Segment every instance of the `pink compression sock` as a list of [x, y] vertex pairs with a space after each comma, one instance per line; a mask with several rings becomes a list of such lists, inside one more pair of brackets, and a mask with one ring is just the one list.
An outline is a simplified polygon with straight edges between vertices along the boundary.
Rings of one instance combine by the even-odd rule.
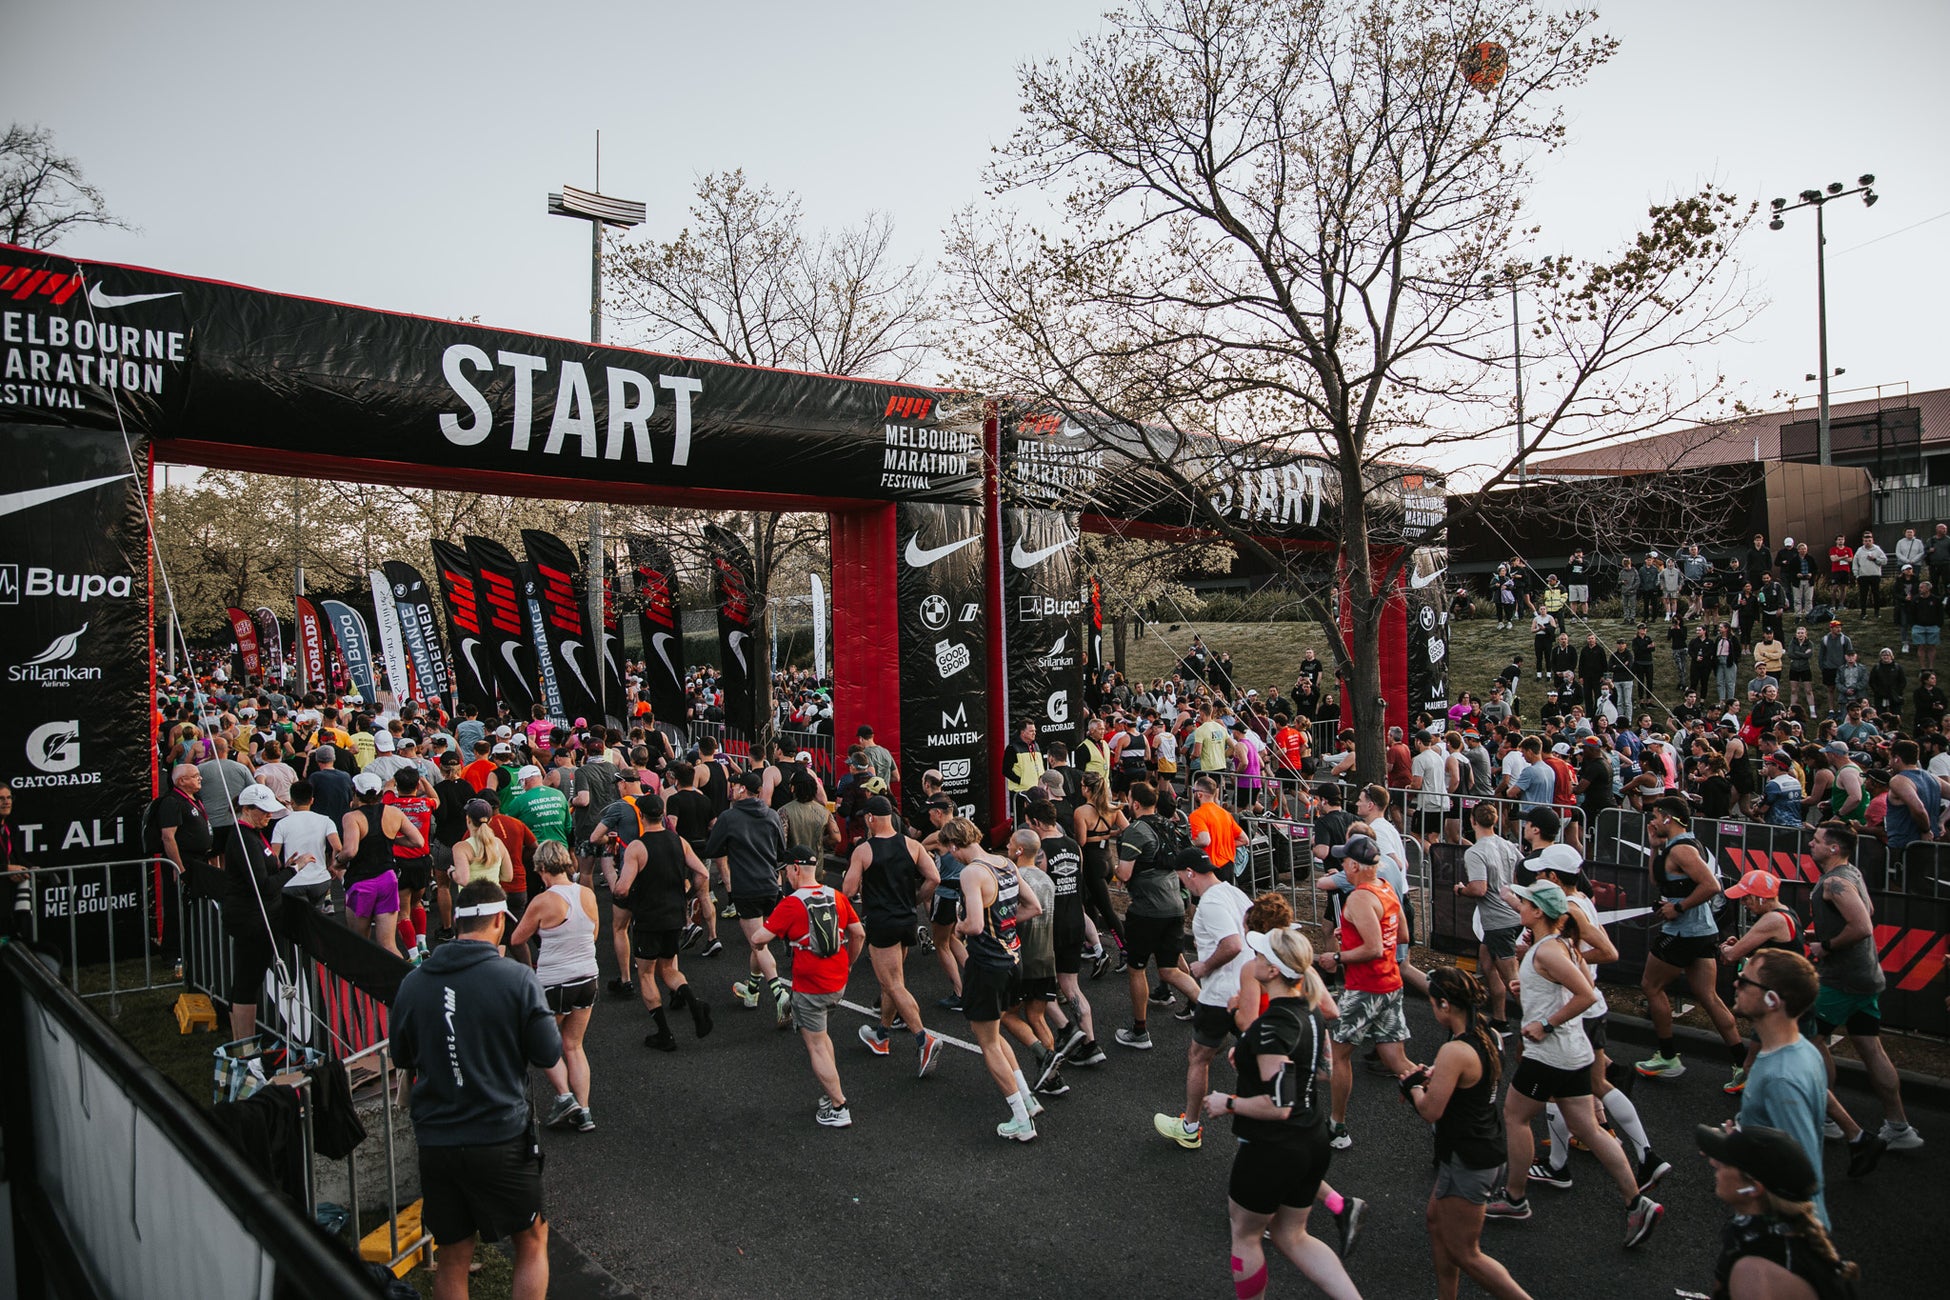
[[1338, 1215], [1343, 1212], [1345, 1200], [1342, 1195], [1334, 1191], [1329, 1191], [1322, 1198], [1322, 1204], [1329, 1210], [1331, 1214]]
[[[1268, 1271], [1264, 1259], [1258, 1269], [1251, 1277], [1234, 1281], [1235, 1293], [1239, 1300], [1255, 1300], [1265, 1292], [1268, 1282]], [[1231, 1257], [1232, 1271], [1236, 1280], [1243, 1267], [1243, 1262], [1238, 1256]]]

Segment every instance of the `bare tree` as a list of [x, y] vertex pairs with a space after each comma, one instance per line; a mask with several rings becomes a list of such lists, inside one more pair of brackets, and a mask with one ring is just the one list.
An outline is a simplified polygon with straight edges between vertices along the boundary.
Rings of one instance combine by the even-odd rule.
[[85, 181], [79, 160], [57, 152], [51, 129], [13, 123], [0, 140], [0, 229], [6, 243], [41, 248], [52, 248], [68, 230], [89, 226], [129, 229], [126, 223], [111, 214], [100, 190]]
[[[1055, 207], [1046, 225], [1008, 211], [968, 212], [950, 229], [948, 253], [957, 316], [955, 380], [1071, 412], [1116, 469], [1093, 480], [1125, 492], [1135, 469], [1198, 525], [1281, 573], [1294, 567], [1254, 535], [1252, 515], [1223, 489], [1262, 467], [1314, 458], [1346, 568], [1350, 636], [1342, 637], [1324, 598], [1316, 604], [1351, 695], [1363, 774], [1383, 770], [1379, 633], [1384, 605], [1419, 536], [1404, 506], [1408, 480], [1430, 463], [1498, 487], [1523, 455], [1666, 425], [1721, 396], [1718, 376], [1685, 374], [1690, 358], [1746, 319], [1751, 308], [1729, 252], [1753, 211], [1714, 187], [1650, 206], [1645, 227], [1605, 257], [1548, 254], [1523, 212], [1537, 159], [1566, 145], [1562, 101], [1614, 53], [1589, 11], [1551, 12], [1521, 0], [1360, 0], [1139, 0], [1062, 59], [1020, 69], [1024, 122], [992, 165], [991, 189]], [[1514, 348], [1505, 303], [1512, 282], [1528, 301], [1524, 363], [1529, 417], [1520, 449], [1512, 447]], [[1474, 86], [1465, 52], [1486, 41], [1507, 53], [1507, 76]]]
[[[1112, 637], [1109, 665], [1123, 671], [1129, 632], [1134, 621], [1187, 617], [1185, 610], [1199, 607], [1199, 598], [1185, 582], [1187, 574], [1217, 574], [1229, 571], [1234, 556], [1230, 548], [1216, 542], [1194, 544], [1108, 534], [1084, 534], [1083, 549], [1087, 570], [1098, 580]], [[1092, 664], [1093, 671], [1106, 665]]]
[[[621, 244], [608, 256], [606, 270], [612, 312], [646, 346], [752, 365], [901, 380], [912, 378], [928, 356], [923, 328], [933, 287], [919, 263], [900, 263], [893, 251], [893, 224], [884, 214], [870, 213], [858, 227], [807, 235], [798, 196], [748, 182], [742, 170], [700, 177], [687, 226], [672, 240]], [[755, 640], [769, 645], [770, 599], [775, 578], [798, 569], [795, 559], [816, 555], [826, 542], [824, 521], [813, 515], [752, 512], [737, 521], [719, 515], [718, 521], [749, 541], [755, 568]], [[756, 715], [767, 729], [772, 715], [769, 674], [759, 673]], [[674, 531], [668, 535], [674, 549], [686, 549], [693, 535]]]

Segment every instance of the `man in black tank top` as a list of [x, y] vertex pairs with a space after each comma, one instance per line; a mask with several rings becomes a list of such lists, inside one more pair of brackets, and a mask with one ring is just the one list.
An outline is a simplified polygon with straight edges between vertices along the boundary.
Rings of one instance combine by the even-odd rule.
[[1040, 801], [1029, 805], [1024, 814], [1041, 839], [1045, 867], [1056, 889], [1052, 929], [1058, 989], [1077, 1009], [1077, 1017], [1060, 1036], [1055, 1056], [1084, 1065], [1100, 1063], [1106, 1058], [1095, 1042], [1092, 1012], [1079, 980], [1086, 938], [1081, 847], [1061, 831], [1058, 811], [1052, 804]]
[[916, 1038], [919, 1077], [926, 1077], [936, 1066], [942, 1044], [938, 1036], [925, 1031], [917, 1002], [904, 984], [905, 951], [916, 942], [918, 923], [917, 907], [929, 903], [940, 878], [937, 865], [919, 843], [894, 829], [892, 803], [885, 795], [874, 795], [863, 806], [868, 835], [852, 852], [841, 892], [857, 900], [865, 928], [871, 961], [880, 989], [880, 1027], [861, 1026], [860, 1039], [877, 1057], [890, 1055], [889, 1034], [897, 1014]]
[[664, 826], [664, 805], [660, 795], [638, 795], [635, 806], [643, 819], [642, 832], [624, 850], [622, 871], [613, 888], [614, 898], [629, 910], [631, 944], [640, 996], [655, 1023], [655, 1031], [646, 1037], [645, 1045], [661, 1051], [674, 1051], [677, 1046], [668, 1026], [659, 981], [669, 988], [672, 1009], [691, 1008], [696, 1035], [700, 1039], [711, 1032], [712, 1020], [708, 1005], [696, 996], [677, 965], [688, 905], [687, 882], [708, 893], [708, 876], [702, 861], [688, 843]]

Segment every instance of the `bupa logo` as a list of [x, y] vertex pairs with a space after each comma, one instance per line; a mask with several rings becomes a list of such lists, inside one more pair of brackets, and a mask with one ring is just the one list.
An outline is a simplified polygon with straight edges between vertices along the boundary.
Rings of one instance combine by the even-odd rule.
[[936, 400], [931, 397], [899, 395], [894, 395], [889, 398], [884, 417], [912, 420], [926, 420], [933, 408]]
[[18, 564], [0, 564], [0, 605], [19, 605], [21, 593], [19, 569]]

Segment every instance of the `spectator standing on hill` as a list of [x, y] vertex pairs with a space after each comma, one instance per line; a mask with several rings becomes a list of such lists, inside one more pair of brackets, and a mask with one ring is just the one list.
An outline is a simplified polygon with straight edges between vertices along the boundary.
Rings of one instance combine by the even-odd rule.
[[1918, 537], [1915, 529], [1911, 527], [1905, 529], [1902, 537], [1895, 543], [1894, 554], [1895, 562], [1899, 565], [1912, 567], [1920, 574], [1924, 571], [1928, 549], [1923, 539]]
[[1853, 640], [1844, 633], [1840, 619], [1831, 619], [1826, 633], [1820, 642], [1818, 664], [1823, 684], [1828, 690], [1829, 698], [1828, 707], [1832, 713], [1840, 707], [1839, 688], [1839, 673], [1854, 652]]
[[1936, 591], [1942, 592], [1950, 587], [1950, 524], [1936, 524], [1933, 536], [1926, 545], [1926, 558], [1929, 570], [1929, 578]]
[[1649, 566], [1643, 570], [1636, 566], [1630, 555], [1622, 557], [1617, 579], [1623, 618], [1629, 621], [1638, 619], [1639, 600], [1642, 589], [1641, 578], [1652, 571]]
[[1853, 580], [1854, 550], [1848, 545], [1846, 536], [1837, 534], [1828, 552], [1831, 602], [1838, 607], [1843, 605]]
[[1805, 617], [1813, 607], [1817, 569], [1817, 562], [1806, 541], [1793, 545], [1790, 553], [1778, 571], [1789, 588], [1792, 610], [1797, 617]]
[[1768, 548], [1764, 534], [1755, 533], [1748, 549], [1739, 558], [1744, 579], [1758, 586], [1773, 566], [1773, 556]]
[[1589, 618], [1589, 584], [1592, 566], [1581, 548], [1572, 553], [1567, 565], [1567, 584], [1566, 599], [1571, 615], [1575, 617]]
[[1872, 532], [1864, 531], [1860, 546], [1853, 552], [1852, 565], [1859, 604], [1859, 611], [1864, 618], [1868, 618], [1870, 602], [1873, 602], [1877, 616], [1882, 612], [1882, 583], [1883, 571], [1888, 561], [1887, 553], [1875, 543]]
[[1680, 611], [1680, 603], [1685, 581], [1683, 571], [1676, 559], [1658, 559], [1659, 591], [1663, 600], [1665, 615], [1668, 619], [1678, 618]]

